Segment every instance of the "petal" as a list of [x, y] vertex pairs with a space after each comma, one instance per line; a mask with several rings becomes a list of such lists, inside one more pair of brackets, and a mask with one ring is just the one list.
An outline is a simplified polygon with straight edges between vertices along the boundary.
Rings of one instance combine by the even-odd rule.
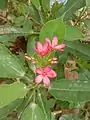
[[44, 52], [48, 51], [49, 43], [46, 42], [43, 46], [43, 51], [46, 51]]
[[42, 75], [38, 75], [35, 80], [36, 83], [38, 84], [42, 82], [43, 76]]
[[52, 47], [56, 46], [58, 43], [58, 37], [54, 36], [56, 37], [53, 37], [52, 43]]
[[38, 49], [34, 48], [33, 49], [34, 51], [38, 53], [39, 53]]
[[43, 72], [44, 71], [40, 68], [36, 68], [35, 72], [39, 74], [42, 74]]
[[58, 45], [52, 48], [55, 50], [60, 50], [64, 48], [65, 46], [66, 48], [66, 44], [62, 44]]
[[54, 70], [50, 70], [47, 74], [48, 77], [53, 78], [57, 76], [56, 72]]
[[43, 46], [38, 40], [36, 46], [36, 47], [38, 51], [42, 51], [43, 50]]
[[46, 37], [45, 40], [49, 45], [50, 46], [52, 46], [51, 43], [50, 39]]
[[65, 50], [63, 49], [58, 50], [62, 52]]
[[49, 66], [48, 66], [44, 68], [44, 72], [47, 73], [50, 71], [51, 71], [51, 67]]
[[44, 77], [43, 78], [43, 82], [46, 87], [50, 87], [50, 81], [48, 77], [46, 76]]

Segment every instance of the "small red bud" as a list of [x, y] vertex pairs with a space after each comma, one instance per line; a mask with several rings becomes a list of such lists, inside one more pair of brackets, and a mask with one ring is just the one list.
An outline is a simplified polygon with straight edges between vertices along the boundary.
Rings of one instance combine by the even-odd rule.
[[32, 60], [36, 59], [32, 56], [30, 56]]
[[31, 60], [31, 57], [27, 56], [25, 56], [26, 61], [27, 60]]
[[54, 57], [54, 58], [51, 59], [55, 61], [58, 59]]
[[57, 61], [51, 61], [51, 64], [57, 64], [59, 62]]
[[32, 61], [33, 64], [37, 64], [37, 61]]

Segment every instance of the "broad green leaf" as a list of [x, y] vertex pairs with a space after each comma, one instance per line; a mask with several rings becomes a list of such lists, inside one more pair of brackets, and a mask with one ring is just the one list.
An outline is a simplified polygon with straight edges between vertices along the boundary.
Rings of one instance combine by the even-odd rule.
[[[24, 3], [23, 4], [21, 0], [21, 2], [18, 7], [17, 5], [18, 8], [18, 12], [20, 13], [20, 15], [30, 14], [31, 16], [33, 14], [33, 10], [32, 6], [28, 5]], [[31, 1], [30, 0], [30, 2], [31, 2]]]
[[71, 19], [73, 13], [77, 12], [76, 11], [84, 6], [85, 6], [86, 2], [85, 4], [85, 0], [68, 0], [66, 4], [58, 11], [57, 12], [57, 17], [61, 17], [59, 16], [64, 15], [64, 19], [66, 20]]
[[30, 103], [31, 102], [33, 101], [34, 97], [34, 89], [33, 91], [32, 89], [28, 91], [22, 102], [16, 109], [16, 110], [19, 115], [20, 118], [22, 114], [26, 108]]
[[0, 0], [0, 9], [5, 9], [7, 6], [8, 0]]
[[18, 99], [14, 101], [8, 105], [7, 105], [2, 108], [0, 108], [0, 119], [5, 117], [6, 116], [11, 113], [11, 111], [15, 110], [21, 103], [23, 99]]
[[52, 20], [46, 23], [41, 30], [40, 35], [40, 41], [43, 42], [45, 41], [45, 37], [49, 37], [51, 39], [55, 36], [57, 36], [58, 37], [60, 41], [59, 42], [63, 40], [64, 38], [66, 25], [59, 19], [54, 19], [56, 20]]
[[79, 28], [78, 28], [75, 26], [68, 26], [66, 29], [65, 38], [64, 39], [68, 41], [72, 41], [81, 39], [82, 37], [83, 39], [83, 35]]
[[[27, 46], [27, 55], [29, 56], [33, 56], [33, 58], [35, 54], [36, 54], [34, 50], [36, 42], [36, 36], [32, 36], [28, 39]], [[34, 64], [33, 65], [31, 61], [27, 61], [30, 69], [34, 70], [35, 69], [35, 65]]]
[[25, 21], [25, 17], [23, 16], [18, 16], [20, 17], [16, 17], [14, 20], [16, 26], [22, 26], [23, 25]]
[[44, 114], [41, 109], [38, 105], [39, 104], [31, 103], [30, 104], [25, 110], [22, 115], [20, 120], [46, 120]]
[[19, 36], [28, 35], [32, 34], [34, 32], [30, 29], [31, 30], [27, 32], [22, 28], [18, 28], [10, 26], [0, 26], [0, 35], [9, 35], [18, 34]]
[[51, 120], [55, 120], [55, 117], [52, 113]]
[[46, 11], [46, 10], [49, 11], [50, 9], [50, 0], [41, 0], [43, 9]]
[[32, 36], [30, 37], [29, 38], [27, 44], [27, 53], [30, 57], [31, 56], [35, 55], [34, 46], [35, 48], [36, 40], [36, 36]]
[[32, 21], [28, 19], [23, 16], [18, 16], [20, 17], [15, 17], [13, 21], [13, 23], [14, 23], [16, 27], [22, 27], [20, 26], [24, 27], [21, 29], [26, 32], [28, 34], [32, 28]]
[[8, 116], [4, 116], [4, 117], [0, 119], [1, 120], [11, 120], [6, 117]]
[[[34, 6], [36, 5], [32, 2], [31, 2], [33, 10], [32, 14], [34, 22], [40, 24], [41, 22], [40, 10], [36, 7], [38, 6]], [[34, 0], [32, 0], [32, 1], [33, 1]], [[35, 0], [35, 1], [36, 1], [37, 0]]]
[[[90, 71], [87, 69], [82, 68], [81, 71], [79, 69], [79, 79], [81, 79], [90, 80]], [[80, 66], [81, 68], [81, 65]], [[89, 66], [89, 68], [90, 68], [90, 67]]]
[[[44, 92], [40, 91], [40, 90], [38, 90], [38, 104], [42, 108], [42, 111], [43, 111], [45, 118], [45, 120], [51, 120], [51, 113], [50, 113], [50, 108], [49, 107], [47, 107], [47, 103], [46, 103], [47, 102], [47, 99], [46, 96], [44, 96], [45, 95]], [[43, 95], [44, 94], [44, 95]]]
[[53, 108], [55, 104], [56, 100], [52, 98], [48, 100], [47, 103], [48, 108]]
[[86, 19], [84, 22], [87, 28], [90, 29], [90, 19]]
[[85, 102], [90, 100], [90, 81], [88, 80], [69, 80], [61, 79], [59, 80], [58, 80], [52, 83], [50, 88], [49, 89], [50, 94], [51, 94], [57, 99], [65, 101], [73, 102], [77, 103], [75, 102]]
[[38, 9], [40, 10], [40, 4], [39, 0], [31, 0], [32, 4]]
[[0, 78], [20, 78], [24, 76], [25, 72], [24, 67], [18, 58], [14, 55], [2, 44], [0, 44]]
[[63, 115], [58, 119], [61, 120], [80, 120], [79, 115], [77, 114], [65, 114], [67, 115]]
[[55, 16], [57, 12], [63, 5], [64, 4], [60, 4], [56, 1], [55, 1], [51, 9], [52, 14], [55, 19]]
[[64, 42], [67, 46], [66, 50], [67, 52], [69, 48], [71, 50], [69, 52], [73, 53], [74, 52], [78, 52], [76, 54], [78, 55], [79, 52], [79, 58], [81, 54], [81, 57], [83, 55], [88, 56], [86, 57], [90, 58], [90, 51], [89, 53], [90, 49], [90, 46], [79, 42], [72, 42], [66, 41]]
[[86, 0], [86, 6], [89, 7], [90, 7], [90, 0]]
[[15, 100], [21, 98], [22, 98], [26, 95], [27, 91], [25, 84], [17, 82], [10, 84], [4, 84], [0, 86], [0, 107], [3, 107], [9, 104]]
[[56, 103], [58, 108], [64, 109], [69, 108], [70, 103], [67, 101], [57, 100]]
[[[28, 31], [33, 31], [31, 30], [32, 28], [32, 24], [31, 20], [25, 19], [25, 21], [23, 25], [23, 30], [27, 32], [28, 34]], [[30, 33], [31, 35], [31, 32]]]
[[4, 45], [11, 46], [13, 42], [15, 42], [16, 39], [18, 35], [0, 35], [0, 42], [4, 44]]

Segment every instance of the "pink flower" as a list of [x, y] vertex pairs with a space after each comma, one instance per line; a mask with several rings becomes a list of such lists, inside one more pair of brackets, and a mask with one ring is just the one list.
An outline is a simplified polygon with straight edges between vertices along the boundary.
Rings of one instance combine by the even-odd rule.
[[36, 68], [35, 72], [38, 74], [40, 74], [36, 77], [35, 81], [38, 85], [40, 83], [43, 82], [45, 86], [50, 87], [50, 82], [49, 78], [53, 78], [56, 77], [56, 72], [52, 70], [50, 66], [45, 67], [44, 69], [40, 68]]
[[49, 38], [45, 38], [46, 42], [49, 44], [49, 49], [56, 50], [58, 50], [62, 52], [63, 50], [64, 52], [64, 49], [66, 45], [67, 44], [59, 44], [58, 46], [58, 39], [55, 35], [55, 37], [53, 37], [52, 44]]
[[45, 56], [51, 51], [47, 48], [49, 48], [49, 43], [47, 42], [44, 43], [46, 44], [42, 44], [42, 43], [38, 41], [36, 44], [36, 48], [34, 48], [35, 51], [42, 56]]

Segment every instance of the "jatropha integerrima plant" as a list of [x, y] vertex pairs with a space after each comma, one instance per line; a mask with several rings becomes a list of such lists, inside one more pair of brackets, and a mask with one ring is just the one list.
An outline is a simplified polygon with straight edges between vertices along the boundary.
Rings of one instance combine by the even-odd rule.
[[[50, 79], [48, 78], [54, 78], [58, 75], [57, 74], [52, 68], [52, 64], [57, 64], [58, 62], [57, 58], [53, 56], [54, 57], [50, 58], [51, 53], [56, 50], [61, 51], [59, 52], [63, 52], [64, 50], [64, 46], [65, 48], [66, 44], [59, 44], [58, 46], [58, 39], [55, 35], [55, 37], [53, 37], [52, 43], [49, 38], [46, 37], [45, 39], [45, 43], [43, 44], [39, 41], [37, 41], [36, 46], [34, 49], [34, 50], [37, 54], [37, 57], [29, 56], [25, 56], [26, 61], [27, 60], [31, 60], [32, 62], [32, 64], [36, 64], [36, 66], [38, 66], [34, 71], [37, 76], [36, 75], [35, 82], [37, 84], [41, 84], [39, 83], [43, 82], [44, 86], [49, 87], [50, 87]], [[41, 61], [38, 60], [38, 57], [41, 58]]]

